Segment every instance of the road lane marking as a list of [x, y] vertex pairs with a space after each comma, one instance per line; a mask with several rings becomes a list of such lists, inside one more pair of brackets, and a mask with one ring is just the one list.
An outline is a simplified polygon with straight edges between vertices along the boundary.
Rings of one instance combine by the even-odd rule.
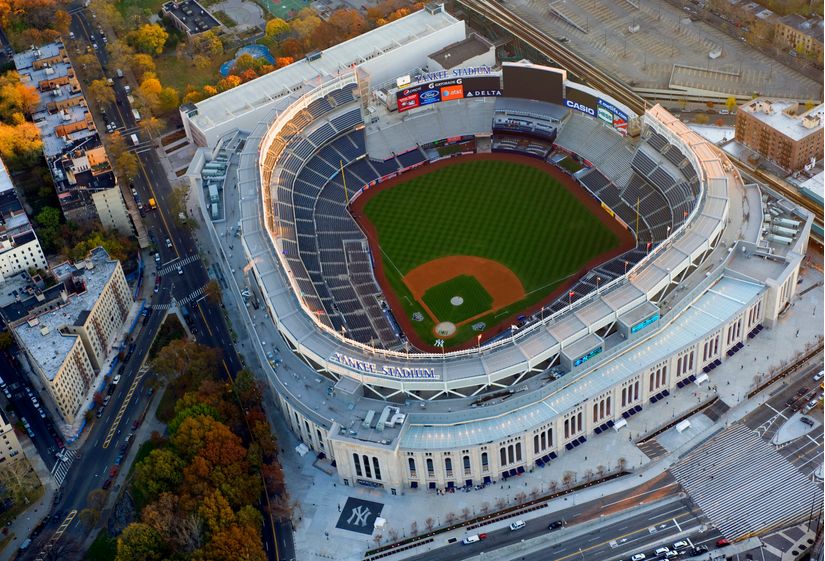
[[682, 531], [681, 527], [678, 522], [676, 518], [674, 518], [672, 519], [674, 523], [679, 531], [680, 532]]
[[116, 432], [124, 414], [128, 408], [132, 397], [138, 385], [146, 373], [141, 367], [138, 372], [125, 397], [102, 446], [105, 450], [110, 445], [112, 440], [116, 436]]

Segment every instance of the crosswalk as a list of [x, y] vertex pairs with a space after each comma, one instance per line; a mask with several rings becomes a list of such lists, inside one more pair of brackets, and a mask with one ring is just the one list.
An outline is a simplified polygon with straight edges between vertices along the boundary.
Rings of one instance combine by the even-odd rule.
[[58, 486], [61, 486], [64, 481], [73, 462], [78, 454], [76, 450], [64, 449], [62, 454], [52, 469], [52, 474]]
[[699, 447], [673, 466], [670, 471], [717, 528], [729, 539], [735, 538], [783, 522], [789, 522], [808, 515], [812, 504], [822, 504], [823, 490], [798, 470], [795, 466], [761, 438], [758, 433], [740, 424], [735, 424]]
[[171, 262], [162, 267], [157, 273], [161, 275], [165, 275], [176, 271], [178, 267], [182, 267], [191, 263], [199, 259], [199, 255], [190, 255], [182, 259]]
[[184, 305], [203, 297], [205, 290], [205, 286], [202, 286], [183, 298], [177, 299], [173, 302], [152, 305], [151, 308], [155, 310], [167, 310], [180, 305]]

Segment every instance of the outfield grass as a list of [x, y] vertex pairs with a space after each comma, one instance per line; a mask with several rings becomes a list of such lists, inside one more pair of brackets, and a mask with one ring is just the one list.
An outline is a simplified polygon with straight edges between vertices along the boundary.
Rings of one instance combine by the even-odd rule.
[[[440, 257], [455, 255], [479, 256], [498, 261], [519, 276], [527, 295], [524, 300], [479, 319], [492, 327], [510, 316], [543, 299], [595, 257], [617, 247], [621, 241], [553, 177], [530, 165], [507, 161], [475, 160], [456, 163], [417, 177], [375, 195], [365, 204], [364, 214], [376, 229], [386, 278], [399, 297], [408, 316], [421, 309], [403, 282], [403, 276], [417, 266]], [[416, 332], [427, 342], [434, 341], [432, 321], [413, 322]], [[464, 342], [476, 334], [466, 325], [444, 344], [451, 347]]]
[[[493, 299], [474, 276], [460, 275], [431, 288], [423, 294], [422, 299], [439, 321], [448, 321], [456, 324], [491, 309]], [[463, 303], [458, 306], [452, 305], [451, 300], [455, 295], [463, 298]]]

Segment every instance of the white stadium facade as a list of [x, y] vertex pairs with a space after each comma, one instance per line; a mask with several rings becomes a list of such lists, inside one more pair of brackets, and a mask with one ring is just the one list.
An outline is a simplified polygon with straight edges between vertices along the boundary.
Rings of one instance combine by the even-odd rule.
[[[434, 4], [421, 11], [180, 111], [190, 140], [202, 148], [189, 172], [220, 156], [234, 158], [240, 221], [236, 229], [249, 262], [248, 273], [275, 329], [303, 363], [302, 368], [266, 367], [282, 411], [297, 436], [314, 452], [332, 459], [344, 484], [380, 487], [397, 494], [409, 488], [448, 488], [497, 481], [552, 462], [556, 457], [607, 430], [620, 430], [628, 418], [662, 398], [679, 399], [695, 384], [712, 383], [715, 369], [763, 329], [770, 329], [793, 297], [812, 222], [808, 212], [743, 179], [722, 152], [658, 105], [638, 116], [609, 94], [573, 82], [563, 70], [520, 63], [497, 64], [468, 38], [465, 25]], [[424, 353], [408, 347], [373, 278], [367, 240], [348, 213], [343, 180], [352, 194], [411, 168], [468, 151], [515, 151], [553, 163], [565, 155], [585, 164], [573, 177], [637, 238], [637, 247], [587, 273], [573, 285], [574, 299], [565, 296], [503, 335], [470, 350]], [[467, 147], [444, 157], [437, 147], [452, 143]], [[266, 366], [265, 349], [257, 345]]]

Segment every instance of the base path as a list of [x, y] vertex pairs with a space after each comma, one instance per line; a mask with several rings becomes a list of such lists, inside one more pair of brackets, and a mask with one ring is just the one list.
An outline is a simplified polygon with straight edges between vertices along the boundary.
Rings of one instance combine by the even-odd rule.
[[[475, 277], [492, 298], [491, 310], [485, 310], [482, 316], [526, 298], [526, 293], [520, 280], [511, 270], [499, 262], [482, 257], [457, 255], [438, 258], [418, 266], [404, 276], [403, 280], [419, 304], [426, 308], [435, 321], [441, 319], [434, 316], [424, 302], [422, 297], [427, 290], [460, 275], [467, 275]], [[459, 324], [463, 325], [474, 318], [470, 318]]]

